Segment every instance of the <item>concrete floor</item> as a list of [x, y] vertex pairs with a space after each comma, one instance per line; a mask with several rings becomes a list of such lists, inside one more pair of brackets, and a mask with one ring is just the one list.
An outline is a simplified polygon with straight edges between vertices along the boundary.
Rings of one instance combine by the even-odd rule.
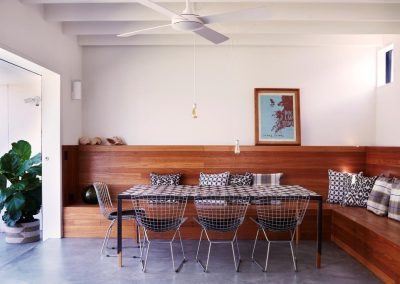
[[[150, 250], [147, 273], [143, 273], [137, 259], [124, 257], [124, 267], [118, 268], [116, 258], [99, 257], [99, 251], [102, 239], [52, 239], [34, 244], [18, 245], [9, 245], [4, 242], [4, 235], [0, 234], [0, 284], [49, 283], [157, 283], [187, 283], [191, 284], [202, 283], [212, 284], [217, 283], [342, 283], [381, 283], [373, 274], [331, 242], [323, 243], [322, 269], [316, 269], [314, 265], [315, 242], [309, 241], [301, 241], [298, 251], [298, 273], [293, 271], [289, 247], [278, 244], [272, 244], [269, 267], [269, 272], [264, 273], [253, 263], [249, 259], [252, 243], [248, 241], [241, 241], [240, 245], [243, 261], [240, 268], [240, 272], [235, 272], [230, 247], [226, 245], [213, 245], [209, 269], [209, 273], [203, 273], [201, 266], [194, 261], [197, 241], [185, 241], [184, 246], [188, 261], [179, 273], [172, 272], [169, 245], [155, 246]], [[123, 256], [134, 255], [138, 253], [137, 248], [126, 248]], [[261, 260], [265, 254], [265, 250], [260, 246], [256, 257]], [[133, 241], [124, 239], [124, 245], [133, 246]], [[203, 246], [203, 257], [207, 249]]]

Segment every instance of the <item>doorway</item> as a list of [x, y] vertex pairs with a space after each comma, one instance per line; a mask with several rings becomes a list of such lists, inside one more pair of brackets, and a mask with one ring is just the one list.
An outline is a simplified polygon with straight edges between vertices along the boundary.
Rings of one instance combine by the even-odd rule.
[[[39, 105], [41, 110], [41, 141], [42, 163], [42, 239], [45, 240], [49, 238], [59, 238], [62, 236], [61, 203], [61, 147], [60, 114], [60, 75], [52, 71], [29, 60], [7, 50], [0, 48], [0, 60], [4, 61], [35, 74], [40, 77], [41, 87], [41, 93]], [[30, 109], [35, 108], [38, 101], [38, 97], [34, 95], [27, 98], [26, 105], [24, 98], [23, 106]], [[24, 125], [28, 123], [27, 121], [22, 121]]]
[[[11, 147], [11, 143], [16, 142], [20, 140], [24, 140], [30, 143], [32, 147], [32, 155], [41, 152], [41, 76], [35, 73], [9, 63], [0, 59], [0, 105], [1, 109], [0, 114], [0, 156], [9, 151]], [[0, 219], [0, 232], [4, 231], [4, 223]], [[41, 220], [41, 213], [34, 218]]]

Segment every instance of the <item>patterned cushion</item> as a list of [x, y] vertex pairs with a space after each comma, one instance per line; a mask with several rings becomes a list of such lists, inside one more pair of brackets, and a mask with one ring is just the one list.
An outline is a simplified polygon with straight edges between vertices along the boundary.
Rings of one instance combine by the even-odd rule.
[[400, 180], [395, 178], [393, 182], [391, 191], [389, 204], [388, 217], [396, 220], [400, 221]]
[[354, 184], [352, 184], [350, 189], [345, 195], [343, 200], [342, 205], [347, 206], [367, 207], [367, 202], [371, 191], [377, 178], [377, 176], [370, 177], [366, 177], [361, 174], [360, 174], [356, 176], [356, 180]]
[[341, 204], [345, 195], [350, 188], [354, 174], [349, 173], [345, 173], [339, 172], [332, 170], [328, 170], [329, 185], [329, 189], [327, 201], [328, 203]]
[[180, 183], [180, 179], [182, 175], [182, 174], [179, 173], [175, 174], [162, 174], [150, 173], [150, 178], [151, 184], [152, 186], [165, 185], [179, 185]]
[[200, 174], [199, 183], [200, 186], [224, 186], [228, 185], [230, 172], [226, 172], [217, 174], [206, 174], [201, 172]]
[[244, 173], [246, 174], [230, 174], [229, 179], [229, 185], [237, 186], [252, 185], [253, 181], [253, 174], [249, 173]]
[[381, 176], [376, 180], [369, 197], [367, 203], [367, 210], [371, 211], [376, 214], [380, 216], [384, 216], [388, 214], [388, 209], [390, 196], [392, 185], [392, 179], [382, 176]]
[[253, 185], [280, 185], [280, 180], [283, 175], [283, 173], [273, 173], [271, 174], [253, 174]]

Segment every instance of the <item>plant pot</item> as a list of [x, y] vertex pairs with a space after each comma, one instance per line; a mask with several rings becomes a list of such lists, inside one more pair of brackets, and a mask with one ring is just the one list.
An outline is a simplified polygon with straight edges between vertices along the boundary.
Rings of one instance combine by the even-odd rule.
[[35, 221], [27, 223], [20, 223], [13, 227], [6, 226], [5, 228], [6, 236], [6, 242], [12, 244], [18, 244], [35, 242], [40, 240], [40, 220], [35, 220]]

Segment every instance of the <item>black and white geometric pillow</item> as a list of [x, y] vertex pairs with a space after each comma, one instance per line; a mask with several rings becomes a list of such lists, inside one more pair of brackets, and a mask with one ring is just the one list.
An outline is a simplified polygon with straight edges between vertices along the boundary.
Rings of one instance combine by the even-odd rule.
[[201, 172], [200, 174], [199, 183], [200, 186], [224, 186], [228, 185], [230, 172], [226, 172], [217, 174], [206, 174]]
[[350, 188], [352, 183], [353, 174], [339, 172], [332, 170], [328, 169], [329, 185], [329, 189], [327, 201], [328, 203], [341, 204], [345, 195]]
[[367, 207], [367, 202], [371, 191], [377, 178], [379, 178], [377, 176], [367, 177], [366, 177], [361, 174], [356, 176], [356, 180], [354, 184], [352, 184], [350, 189], [346, 194], [341, 205], [348, 206]]
[[180, 179], [182, 175], [182, 174], [179, 173], [175, 174], [162, 174], [150, 173], [150, 178], [151, 184], [152, 186], [165, 185], [179, 185], [180, 183]]
[[253, 181], [253, 174], [251, 173], [247, 173], [247, 172], [244, 174], [230, 174], [229, 179], [229, 185], [238, 186], [248, 186], [252, 185]]

